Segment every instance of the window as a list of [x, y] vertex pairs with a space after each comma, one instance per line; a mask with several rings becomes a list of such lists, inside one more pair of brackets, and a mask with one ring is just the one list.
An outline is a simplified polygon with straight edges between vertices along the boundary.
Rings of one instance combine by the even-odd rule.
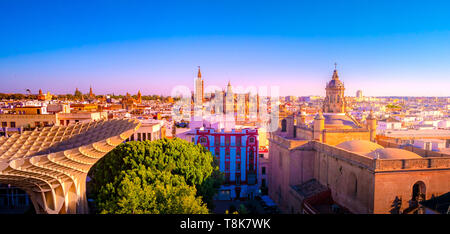
[[229, 171], [230, 169], [230, 162], [228, 161], [229, 162], [225, 162], [225, 171]]
[[240, 179], [241, 175], [240, 173], [236, 173], [235, 177], [236, 185], [240, 185], [241, 177]]
[[35, 122], [35, 127], [41, 127], [41, 126], [40, 122]]
[[286, 124], [286, 119], [283, 119], [281, 122], [281, 127], [282, 127], [281, 131], [284, 132], [286, 132], [286, 128], [287, 122]]
[[145, 141], [146, 139], [146, 133], [142, 133], [142, 140]]
[[354, 173], [350, 173], [350, 175], [348, 177], [348, 186], [347, 184], [348, 190], [348, 195], [353, 198], [357, 196], [357, 190], [358, 186], [357, 179], [356, 175]]
[[236, 146], [241, 146], [241, 136], [236, 136]]
[[236, 171], [240, 171], [241, 169], [241, 162], [236, 162]]
[[2, 127], [7, 127], [7, 122], [2, 122]]
[[230, 136], [226, 136], [225, 139], [225, 145], [228, 146], [230, 145]]
[[225, 184], [229, 184], [230, 182], [230, 174], [229, 173], [225, 173]]
[[10, 126], [11, 128], [15, 128], [16, 127], [16, 123], [14, 122], [10, 122]]
[[60, 120], [60, 125], [64, 126], [64, 120]]
[[214, 140], [215, 142], [215, 146], [219, 146], [220, 144], [220, 136], [215, 136]]
[[137, 140], [140, 141], [141, 141], [141, 133], [137, 133]]
[[49, 123], [47, 122], [43, 122], [44, 127], [45, 126], [49, 126]]
[[71, 120], [66, 120], [66, 125], [69, 125], [70, 121]]
[[253, 163], [253, 160], [254, 162], [256, 156], [253, 148], [250, 148], [249, 151], [248, 155], [249, 163]]
[[262, 175], [265, 175], [266, 173], [266, 168], [264, 167], [260, 168], [263, 169], [261, 171]]
[[425, 150], [431, 150], [431, 143], [430, 142], [426, 142], [425, 145]]
[[221, 148], [217, 147], [215, 149], [215, 155], [218, 156], [220, 155], [220, 149]]
[[131, 137], [131, 141], [134, 141], [134, 134], [132, 134]]
[[151, 133], [147, 133], [147, 140], [153, 140], [151, 137]]
[[260, 158], [263, 158], [264, 156], [264, 154], [259, 154]]
[[207, 138], [205, 137], [201, 137], [200, 139], [200, 143], [207, 143]]
[[255, 142], [255, 138], [254, 137], [250, 137], [249, 140], [250, 143], [254, 143]]
[[79, 123], [79, 120], [75, 120], [75, 123]]
[[191, 137], [193, 138], [191, 139], [194, 144], [195, 142], [195, 137]]

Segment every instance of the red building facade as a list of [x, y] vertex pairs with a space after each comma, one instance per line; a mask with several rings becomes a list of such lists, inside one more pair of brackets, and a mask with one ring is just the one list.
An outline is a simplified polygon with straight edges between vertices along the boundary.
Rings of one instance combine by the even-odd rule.
[[225, 181], [217, 198], [221, 200], [242, 199], [251, 198], [258, 193], [258, 153], [259, 149], [258, 140], [258, 129], [247, 129], [233, 130], [229, 132], [221, 131], [215, 131], [214, 129], [196, 130], [195, 139], [195, 143], [200, 144], [209, 149], [219, 162], [220, 169], [225, 175]]

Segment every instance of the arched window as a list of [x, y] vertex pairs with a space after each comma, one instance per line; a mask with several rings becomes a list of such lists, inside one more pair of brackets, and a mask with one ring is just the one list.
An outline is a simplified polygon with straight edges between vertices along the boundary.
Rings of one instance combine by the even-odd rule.
[[418, 181], [413, 185], [412, 192], [412, 201], [416, 201], [417, 202], [422, 201], [426, 199], [426, 187], [424, 182], [420, 181]]
[[356, 175], [354, 173], [350, 173], [348, 179], [348, 195], [351, 197], [355, 197], [357, 196], [358, 184]]

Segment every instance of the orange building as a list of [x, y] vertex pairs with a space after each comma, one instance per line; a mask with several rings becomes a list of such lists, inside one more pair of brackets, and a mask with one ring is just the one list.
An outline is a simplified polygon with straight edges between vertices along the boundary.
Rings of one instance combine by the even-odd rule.
[[48, 92], [45, 94], [44, 95], [41, 89], [39, 89], [39, 93], [37, 97], [39, 101], [40, 100], [41, 101], [52, 100], [53, 95], [50, 94], [50, 92]]

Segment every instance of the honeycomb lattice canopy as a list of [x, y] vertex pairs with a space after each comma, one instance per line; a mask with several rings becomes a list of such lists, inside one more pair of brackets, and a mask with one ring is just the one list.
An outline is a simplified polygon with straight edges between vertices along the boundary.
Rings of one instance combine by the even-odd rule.
[[7, 184], [20, 188], [27, 192], [32, 201], [37, 213], [87, 213], [87, 203], [85, 191], [86, 176], [92, 166], [102, 157], [130, 136], [140, 125], [139, 121], [122, 119], [118, 120], [98, 121], [67, 126], [58, 126], [46, 127], [32, 131], [26, 131], [21, 134], [15, 134], [10, 137], [0, 137], [0, 183]]

